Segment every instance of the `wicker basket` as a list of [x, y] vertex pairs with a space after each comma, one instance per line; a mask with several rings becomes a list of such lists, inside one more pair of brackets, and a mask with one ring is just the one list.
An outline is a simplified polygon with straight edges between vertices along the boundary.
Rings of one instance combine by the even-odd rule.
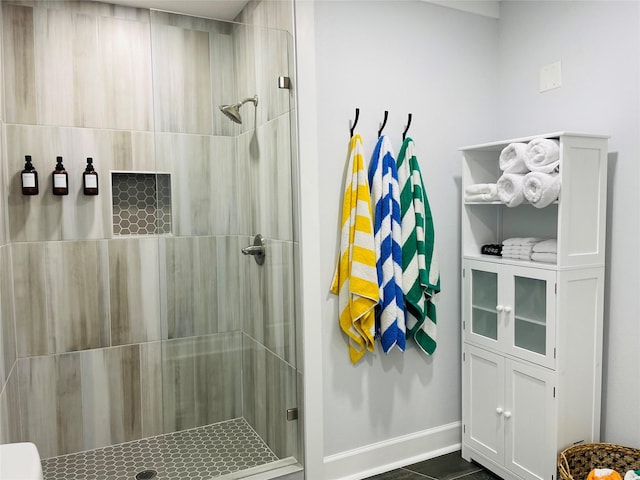
[[640, 449], [605, 443], [588, 443], [575, 445], [566, 449], [559, 454], [558, 461], [558, 470], [560, 477], [564, 480], [586, 480], [590, 472], [596, 468], [609, 468], [615, 470], [623, 477], [627, 471], [640, 469]]

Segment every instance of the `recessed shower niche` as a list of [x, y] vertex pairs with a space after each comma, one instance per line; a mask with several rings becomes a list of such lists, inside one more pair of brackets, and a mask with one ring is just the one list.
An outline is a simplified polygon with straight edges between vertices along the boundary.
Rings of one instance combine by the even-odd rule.
[[170, 234], [172, 230], [171, 185], [170, 175], [166, 173], [126, 172], [111, 172], [112, 200], [112, 219], [113, 235], [147, 235]]

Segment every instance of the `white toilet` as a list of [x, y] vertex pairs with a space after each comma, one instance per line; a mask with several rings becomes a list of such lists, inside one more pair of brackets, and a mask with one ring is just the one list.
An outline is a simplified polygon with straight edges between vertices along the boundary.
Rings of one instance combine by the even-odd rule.
[[0, 480], [43, 480], [43, 476], [40, 457], [36, 446], [32, 443], [18, 443], [4, 444], [0, 445]]

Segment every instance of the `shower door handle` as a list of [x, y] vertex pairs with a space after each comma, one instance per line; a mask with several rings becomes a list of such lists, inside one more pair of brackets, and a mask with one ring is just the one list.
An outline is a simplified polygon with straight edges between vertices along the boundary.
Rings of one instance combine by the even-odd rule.
[[265, 246], [264, 239], [261, 234], [257, 234], [254, 238], [253, 245], [248, 246], [241, 249], [241, 252], [245, 255], [253, 255], [255, 260], [258, 265], [263, 265], [265, 258]]

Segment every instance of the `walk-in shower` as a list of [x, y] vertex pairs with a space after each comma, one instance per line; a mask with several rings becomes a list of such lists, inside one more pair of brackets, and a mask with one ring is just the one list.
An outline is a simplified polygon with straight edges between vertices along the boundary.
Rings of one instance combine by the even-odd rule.
[[256, 95], [251, 98], [247, 98], [235, 104], [229, 105], [220, 105], [219, 107], [220, 111], [226, 115], [229, 119], [238, 124], [242, 124], [242, 119], [239, 110], [241, 106], [248, 102], [252, 102], [257, 108], [258, 102], [258, 96]]
[[[297, 297], [295, 253], [298, 249], [293, 220], [295, 173], [291, 125], [296, 125], [289, 90], [277, 88], [279, 76], [292, 76], [291, 37], [284, 31], [165, 12], [86, 1], [29, 2], [2, 0], [3, 73], [0, 163], [0, 218], [7, 218], [8, 235], [0, 234], [0, 443], [33, 442], [39, 448], [45, 479], [209, 480], [300, 471], [301, 443], [298, 394]], [[54, 157], [63, 155], [70, 180], [70, 195], [56, 198], [42, 177]], [[41, 172], [40, 195], [22, 196], [19, 174], [27, 154]], [[100, 181], [98, 196], [84, 196], [81, 181], [86, 157], [92, 157]], [[252, 2], [243, 19], [264, 18], [274, 2]], [[262, 234], [266, 256], [260, 266], [250, 248], [257, 233]], [[247, 102], [256, 105], [255, 122], [241, 121], [240, 110]], [[238, 99], [245, 100], [221, 108], [235, 124], [218, 112], [219, 105]]]

